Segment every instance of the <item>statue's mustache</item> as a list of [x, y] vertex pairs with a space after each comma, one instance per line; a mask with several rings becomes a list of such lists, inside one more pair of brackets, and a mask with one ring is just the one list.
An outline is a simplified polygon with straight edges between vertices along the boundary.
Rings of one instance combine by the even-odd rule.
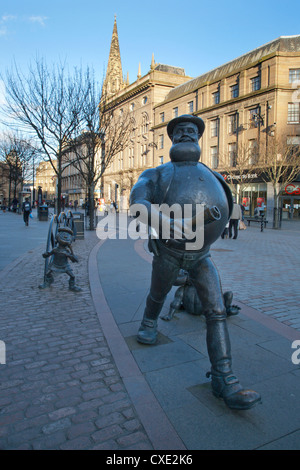
[[194, 142], [194, 141], [191, 137], [187, 136], [183, 136], [178, 140], [179, 144], [181, 142], [185, 142], [189, 141], [190, 142]]

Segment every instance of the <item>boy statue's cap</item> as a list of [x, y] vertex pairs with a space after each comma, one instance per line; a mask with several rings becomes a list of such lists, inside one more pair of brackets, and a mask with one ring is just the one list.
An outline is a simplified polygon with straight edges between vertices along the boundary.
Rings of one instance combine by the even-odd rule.
[[66, 232], [72, 235], [73, 235], [73, 231], [68, 227], [60, 227], [59, 229], [58, 227], [58, 232]]

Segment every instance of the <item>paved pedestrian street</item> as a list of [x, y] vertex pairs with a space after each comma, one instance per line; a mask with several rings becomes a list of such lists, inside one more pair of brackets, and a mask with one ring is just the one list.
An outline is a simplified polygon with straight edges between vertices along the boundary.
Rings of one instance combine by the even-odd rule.
[[[262, 395], [262, 403], [247, 411], [231, 411], [223, 402], [212, 395], [206, 372], [210, 369], [205, 340], [206, 330], [204, 317], [178, 312], [170, 322], [158, 320], [159, 338], [156, 346], [147, 346], [137, 343], [136, 336], [149, 290], [152, 259], [145, 240], [117, 239], [99, 240], [95, 232], [85, 231], [84, 240], [76, 240], [72, 246], [80, 261], [71, 265], [81, 292], [68, 291], [68, 275], [58, 275], [50, 288], [42, 290], [37, 287], [43, 282], [45, 248], [49, 223], [34, 219], [25, 228], [21, 215], [0, 212], [0, 288], [1, 294], [0, 317], [0, 428], [0, 450], [50, 450], [179, 451], [185, 454], [197, 450], [300, 449], [300, 293], [297, 282], [300, 277], [299, 240], [300, 222], [285, 222], [281, 230], [265, 229], [262, 233], [256, 225], [239, 232], [238, 239], [220, 239], [212, 246], [211, 255], [220, 273], [223, 289], [233, 291], [235, 304], [241, 307], [240, 314], [227, 319], [232, 344], [233, 370], [246, 388], [252, 388]], [[162, 314], [167, 312], [175, 291], [175, 286], [168, 295]]]

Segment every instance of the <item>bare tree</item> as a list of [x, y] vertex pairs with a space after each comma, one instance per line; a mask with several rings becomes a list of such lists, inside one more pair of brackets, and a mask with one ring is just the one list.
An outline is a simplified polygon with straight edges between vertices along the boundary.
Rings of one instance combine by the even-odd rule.
[[7, 71], [3, 79], [6, 89], [6, 102], [2, 106], [2, 110], [10, 121], [13, 120], [18, 128], [34, 135], [41, 147], [45, 158], [50, 162], [57, 176], [57, 211], [61, 211], [61, 184], [63, 168], [63, 149], [65, 144], [76, 136], [81, 123], [81, 114], [84, 97], [84, 90], [82, 84], [82, 76], [81, 71], [75, 70], [73, 76], [69, 73], [65, 64], [59, 64], [50, 70], [43, 60], [36, 59], [33, 65], [30, 65], [29, 70], [26, 76], [20, 72], [15, 63], [11, 71]]
[[8, 203], [10, 207], [12, 197], [16, 198], [18, 189], [22, 188], [25, 180], [31, 179], [32, 175], [32, 161], [34, 156], [38, 153], [38, 149], [33, 144], [31, 140], [22, 136], [17, 133], [8, 133], [3, 135], [0, 144], [0, 160], [4, 163], [7, 168], [7, 176], [9, 188], [8, 195]]
[[233, 194], [238, 202], [242, 203], [242, 195], [256, 171], [256, 165], [258, 161], [258, 146], [254, 144], [251, 146], [245, 144], [241, 144], [233, 146], [232, 151], [227, 154], [220, 157], [219, 167], [218, 171], [222, 171], [227, 182]]
[[300, 173], [300, 148], [299, 144], [294, 144], [292, 139], [288, 142], [286, 137], [282, 138], [271, 137], [268, 142], [268, 146], [260, 149], [260, 167], [259, 169], [260, 175], [263, 180], [272, 184], [273, 190], [274, 209], [273, 218], [273, 228], [279, 228], [279, 198], [282, 194], [286, 186], [294, 181]]
[[100, 88], [95, 81], [92, 73], [87, 69], [84, 80], [85, 97], [82, 108], [82, 115], [85, 131], [67, 144], [65, 148], [65, 157], [67, 162], [69, 160], [80, 174], [85, 182], [88, 194], [89, 214], [89, 227], [92, 231], [94, 227], [94, 195], [96, 187], [100, 182], [101, 192], [103, 195], [103, 176], [106, 170], [116, 156], [123, 151], [128, 142], [132, 126], [128, 110], [121, 113], [114, 113], [110, 111], [105, 87]]

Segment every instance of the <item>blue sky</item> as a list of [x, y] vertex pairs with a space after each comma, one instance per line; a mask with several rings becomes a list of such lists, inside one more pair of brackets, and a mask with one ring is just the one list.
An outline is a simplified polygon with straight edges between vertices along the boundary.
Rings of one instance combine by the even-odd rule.
[[101, 83], [108, 59], [114, 19], [116, 14], [123, 71], [125, 77], [129, 71], [130, 83], [136, 79], [140, 61], [142, 75], [146, 74], [150, 67], [152, 52], [156, 62], [183, 67], [187, 75], [194, 77], [214, 68], [280, 36], [295, 35], [300, 34], [300, 1], [294, 0], [288, 2], [256, 0], [246, 1], [236, 0], [226, 1], [190, 0], [186, 2], [175, 0], [154, 0], [146, 2], [134, 0], [123, 1], [93, 0], [53, 0], [49, 1], [23, 0], [0, 0], [0, 72], [4, 72], [14, 60], [25, 72], [29, 62], [37, 56], [45, 58], [49, 64], [65, 59], [70, 66], [91, 65]]

